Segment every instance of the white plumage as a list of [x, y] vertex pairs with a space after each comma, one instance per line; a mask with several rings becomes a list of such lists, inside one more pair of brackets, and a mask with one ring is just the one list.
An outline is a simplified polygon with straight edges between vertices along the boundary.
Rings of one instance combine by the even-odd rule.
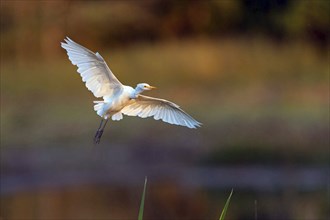
[[[74, 41], [67, 37], [61, 45], [66, 51], [71, 62], [78, 67], [77, 71], [81, 76], [87, 87], [97, 98], [103, 98], [103, 101], [94, 101], [95, 104], [94, 109], [98, 115], [106, 120], [111, 117], [114, 120], [122, 120], [122, 114], [133, 116], [138, 116], [142, 118], [151, 117], [157, 120], [161, 119], [163, 121], [172, 124], [184, 126], [191, 128], [195, 128], [200, 127], [201, 124], [185, 112], [176, 104], [166, 100], [140, 95], [143, 91], [155, 88], [146, 83], [141, 83], [137, 85], [135, 89], [129, 86], [123, 85], [115, 76], [107, 65], [104, 59], [99, 53], [95, 53], [84, 47], [74, 42]], [[105, 125], [104, 125], [101, 133], [98, 131], [95, 137], [98, 138], [98, 143], [103, 131]], [[99, 130], [102, 126], [102, 121]]]
[[181, 109], [176, 104], [163, 99], [159, 99], [142, 95], [140, 95], [135, 99], [128, 105], [124, 107], [121, 111], [123, 114], [131, 116], [138, 116], [144, 118], [153, 116], [154, 119], [157, 120], [161, 119], [163, 121], [172, 124], [185, 126], [191, 128], [195, 128], [200, 126], [200, 123], [198, 122], [185, 112]]
[[109, 68], [103, 58], [99, 53], [94, 53], [88, 49], [82, 46], [68, 38], [64, 40], [67, 43], [61, 43], [62, 47], [67, 50], [67, 53], [72, 64], [77, 66], [78, 68], [77, 72], [81, 75], [83, 82], [85, 82], [88, 89], [98, 98], [106, 96], [110, 96], [118, 92], [122, 89], [122, 85], [119, 81], [114, 75]]

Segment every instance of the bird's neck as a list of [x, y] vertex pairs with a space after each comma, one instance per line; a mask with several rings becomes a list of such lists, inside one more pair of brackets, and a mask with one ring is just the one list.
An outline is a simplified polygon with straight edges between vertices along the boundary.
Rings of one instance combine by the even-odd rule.
[[144, 90], [139, 87], [136, 87], [134, 90], [134, 96], [137, 97], [138, 95], [144, 91]]

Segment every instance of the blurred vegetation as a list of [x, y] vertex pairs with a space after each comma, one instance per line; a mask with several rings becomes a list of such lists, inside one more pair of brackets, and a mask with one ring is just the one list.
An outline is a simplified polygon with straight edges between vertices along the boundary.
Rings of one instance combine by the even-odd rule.
[[87, 42], [91, 47], [95, 46], [98, 48], [122, 46], [138, 42], [152, 42], [201, 36], [214, 37], [240, 35], [263, 35], [277, 41], [309, 41], [318, 46], [321, 50], [325, 51], [328, 44], [330, 20], [329, 13], [330, 9], [329, 2], [325, 0], [302, 1], [290, 0], [267, 1], [262, 0], [210, 1], [185, 1], [168, 0], [146, 1], [105, 1], [101, 3], [97, 1], [89, 1], [85, 2], [77, 1], [57, 0], [59, 1], [35, 1], [31, 2], [17, 1], [1, 1], [1, 30], [2, 52], [7, 55], [2, 59], [10, 59], [14, 57], [33, 58], [39, 55], [44, 58], [60, 53], [60, 48], [52, 40], [60, 41], [66, 35], [83, 42]]
[[[162, 88], [150, 94], [173, 100], [178, 103], [206, 125], [200, 130], [185, 133], [187, 139], [199, 139], [198, 143], [203, 142], [203, 149], [221, 149], [220, 153], [228, 147], [236, 150], [247, 148], [258, 149], [252, 146], [267, 146], [278, 153], [274, 154], [282, 158], [288, 153], [298, 159], [297, 150], [313, 161], [312, 154], [317, 158], [327, 150], [328, 86], [328, 64], [327, 59], [320, 57], [313, 47], [301, 43], [273, 47], [271, 42], [261, 39], [224, 39], [218, 40], [199, 39], [180, 42], [169, 42], [150, 45], [142, 44], [123, 49], [115, 49], [110, 52], [100, 52], [123, 83], [134, 85], [142, 80]], [[44, 142], [59, 140], [75, 142], [80, 139], [85, 143], [93, 133], [97, 124], [91, 101], [96, 99], [86, 90], [75, 69], [66, 59], [58, 58], [51, 62], [39, 63], [31, 62], [22, 66], [9, 62], [3, 63], [2, 68], [3, 72], [1, 85], [2, 93], [2, 118], [3, 134], [2, 143], [6, 145], [35, 145], [37, 140]], [[179, 128], [164, 124], [150, 120], [135, 119], [126, 117], [126, 119], [109, 127], [112, 134], [108, 139], [122, 141], [124, 128], [126, 140], [132, 140], [143, 136], [143, 129], [138, 131], [127, 129], [134, 124], [151, 132], [146, 135], [155, 142], [171, 142], [168, 132], [173, 132], [173, 140], [187, 141], [175, 135]], [[19, 139], [15, 139], [15, 130], [22, 134]], [[155, 126], [161, 130], [150, 129]], [[242, 161], [241, 157], [236, 161]]]

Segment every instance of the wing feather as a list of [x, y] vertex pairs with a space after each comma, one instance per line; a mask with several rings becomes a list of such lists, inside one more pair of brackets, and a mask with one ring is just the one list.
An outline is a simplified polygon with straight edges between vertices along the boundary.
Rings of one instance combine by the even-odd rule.
[[103, 58], [99, 53], [95, 53], [84, 47], [78, 44], [69, 38], [64, 39], [65, 42], [61, 42], [61, 47], [65, 49], [72, 64], [78, 66], [77, 72], [81, 75], [83, 82], [85, 82], [86, 86], [94, 95], [96, 97], [112, 96], [114, 94], [122, 90], [123, 86], [120, 82], [111, 71]]
[[166, 100], [140, 95], [136, 99], [132, 100], [132, 103], [121, 110], [122, 113], [129, 116], [138, 116], [142, 118], [148, 117], [152, 117], [156, 120], [160, 119], [165, 122], [172, 124], [184, 126], [191, 128], [196, 128], [201, 126], [201, 123], [197, 121], [185, 112], [176, 104]]
[[169, 120], [170, 116], [169, 110], [166, 109], [163, 120], [164, 120], [164, 121], [169, 123], [170, 119]]

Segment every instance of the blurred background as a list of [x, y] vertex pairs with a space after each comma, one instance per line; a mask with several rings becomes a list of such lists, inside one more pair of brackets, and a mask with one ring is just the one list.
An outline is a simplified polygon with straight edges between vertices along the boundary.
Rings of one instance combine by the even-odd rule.
[[[141, 1], [1, 1], [1, 219], [71, 220], [76, 219], [137, 219], [138, 210], [145, 176], [148, 176], [145, 212], [145, 220], [217, 219], [232, 187], [235, 191], [226, 217], [231, 220], [254, 219], [300, 219], [313, 220], [329, 218], [329, 51], [330, 3], [325, 0], [302, 1], [290, 0], [183, 1], [169, 0]], [[109, 122], [100, 145], [94, 146], [92, 140], [101, 119], [94, 113], [92, 100], [97, 100], [85, 87], [60, 44], [67, 36], [103, 56], [116, 76], [125, 84], [134, 86], [143, 81], [160, 88], [146, 94], [174, 101], [204, 125], [199, 129], [193, 130], [148, 119], [125, 117], [121, 122]]]

